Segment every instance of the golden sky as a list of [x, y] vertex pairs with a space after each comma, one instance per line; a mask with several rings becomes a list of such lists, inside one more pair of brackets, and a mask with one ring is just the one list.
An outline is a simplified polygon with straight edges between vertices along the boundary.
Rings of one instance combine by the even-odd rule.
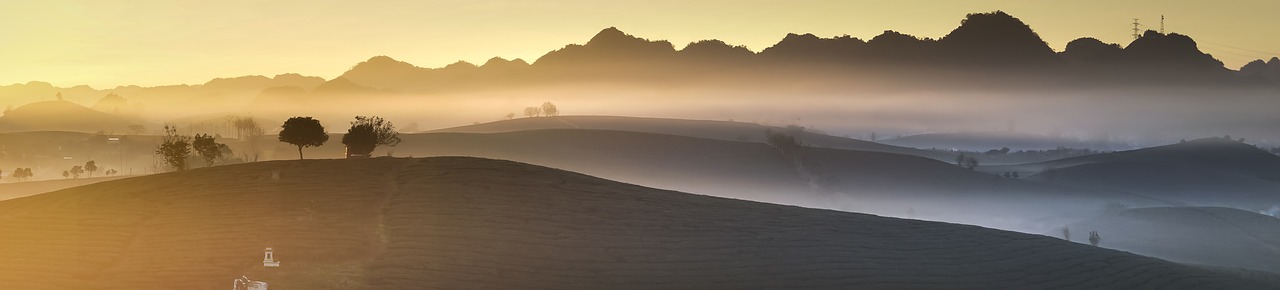
[[478, 63], [495, 56], [531, 60], [569, 43], [583, 43], [602, 28], [613, 26], [639, 37], [671, 40], [679, 48], [691, 41], [714, 38], [760, 50], [777, 42], [788, 32], [813, 33], [822, 36], [850, 35], [867, 39], [889, 29], [924, 37], [939, 37], [956, 27], [966, 13], [1004, 10], [1030, 24], [1050, 45], [1059, 50], [1069, 41], [1085, 35], [1124, 45], [1130, 40], [1132, 18], [1140, 18], [1146, 28], [1158, 29], [1160, 16], [1165, 14], [1167, 31], [1193, 36], [1203, 49], [1235, 68], [1252, 59], [1268, 58], [1280, 52], [1280, 0], [1227, 1], [1151, 0], [1129, 1], [1095, 0], [1055, 1], [1027, 0], [1010, 1], [896, 0], [856, 1], [658, 0], [636, 1], [557, 0], [496, 1], [492, 0], [377, 0], [355, 1], [325, 0], [198, 0], [72, 0], [4, 1], [0, 6], [0, 85], [37, 80], [64, 86], [85, 84], [100, 88], [128, 85], [200, 84], [216, 77], [294, 73], [332, 78], [369, 56], [386, 55], [421, 66], [436, 67], [460, 60]]

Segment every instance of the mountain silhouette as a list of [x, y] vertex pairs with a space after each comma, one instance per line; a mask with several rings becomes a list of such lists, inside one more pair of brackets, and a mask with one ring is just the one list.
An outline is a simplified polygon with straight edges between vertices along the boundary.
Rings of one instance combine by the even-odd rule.
[[583, 62], [590, 62], [596, 64], [642, 63], [660, 60], [669, 60], [674, 57], [676, 51], [671, 43], [665, 40], [653, 41], [633, 36], [625, 33], [615, 27], [610, 27], [601, 31], [594, 36], [584, 45], [570, 44], [561, 49], [549, 52], [534, 62], [534, 66], [568, 66], [579, 65]]
[[837, 63], [848, 62], [854, 59], [861, 48], [865, 46], [866, 42], [860, 39], [848, 36], [843, 36], [831, 38], [821, 38], [811, 34], [792, 34], [787, 35], [780, 41], [774, 45], [761, 51], [760, 56], [783, 61], [803, 61]]
[[1017, 18], [1002, 11], [970, 14], [963, 20], [961, 25], [938, 41], [940, 53], [949, 60], [965, 64], [974, 64], [999, 66], [1012, 65], [1042, 65], [1055, 61], [1054, 52], [1030, 27]]
[[1265, 82], [1270, 82], [1280, 84], [1280, 58], [1276, 57], [1272, 57], [1269, 61], [1255, 60], [1243, 66], [1240, 70], [1240, 75], [1257, 80]]
[[[1280, 60], [1251, 62], [1236, 73], [1224, 67], [1222, 62], [1201, 51], [1193, 39], [1183, 34], [1148, 31], [1126, 46], [1105, 43], [1089, 36], [1073, 40], [1060, 52], [1055, 52], [1027, 23], [1003, 11], [967, 14], [957, 27], [939, 39], [923, 38], [889, 30], [868, 40], [850, 36], [824, 37], [807, 33], [789, 33], [773, 45], [756, 52], [745, 47], [714, 39], [695, 41], [678, 50], [670, 41], [641, 38], [614, 27], [604, 28], [582, 44], [570, 44], [541, 56], [531, 63], [518, 59], [492, 58], [480, 65], [460, 61], [441, 68], [425, 68], [386, 56], [376, 56], [355, 65], [331, 81], [294, 74], [221, 78], [202, 84], [149, 87], [125, 86], [101, 91], [85, 86], [61, 88], [38, 82], [0, 86], [0, 99], [13, 106], [52, 98], [55, 93], [62, 93], [67, 100], [87, 104], [112, 91], [134, 103], [162, 107], [172, 105], [234, 111], [254, 102], [266, 88], [298, 87], [310, 94], [340, 94], [377, 92], [428, 93], [600, 82], [646, 86], [705, 86], [753, 84], [767, 87], [801, 81], [838, 86], [855, 81], [888, 90], [1007, 89], [1103, 87], [1163, 86], [1280, 85]], [[283, 99], [298, 99], [293, 92]]]
[[1199, 50], [1195, 41], [1187, 36], [1175, 33], [1163, 34], [1149, 29], [1140, 37], [1132, 42], [1124, 50], [1124, 61], [1141, 66], [1148, 66], [1164, 68], [1173, 68], [1197, 70], [1224, 70], [1224, 64], [1210, 55]]

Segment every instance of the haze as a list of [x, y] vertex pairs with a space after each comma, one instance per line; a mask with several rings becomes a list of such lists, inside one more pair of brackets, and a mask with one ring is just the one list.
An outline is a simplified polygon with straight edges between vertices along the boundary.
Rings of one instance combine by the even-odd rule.
[[99, 89], [125, 85], [200, 84], [217, 77], [295, 73], [331, 78], [340, 74], [354, 63], [374, 55], [388, 55], [425, 67], [439, 67], [459, 60], [480, 63], [492, 57], [521, 58], [531, 62], [546, 52], [570, 43], [579, 43], [600, 28], [613, 26], [646, 38], [671, 40], [678, 48], [692, 41], [715, 38], [758, 51], [771, 45], [787, 33], [813, 33], [824, 37], [848, 35], [867, 39], [889, 29], [922, 37], [939, 38], [958, 24], [958, 15], [980, 11], [1004, 10], [1027, 21], [1057, 51], [1072, 39], [1089, 35], [1110, 43], [1128, 43], [1132, 18], [1141, 18], [1145, 29], [1158, 29], [1160, 15], [1167, 16], [1167, 30], [1196, 37], [1202, 48], [1234, 69], [1253, 59], [1264, 59], [1280, 51], [1280, 39], [1265, 36], [1280, 34], [1280, 19], [1272, 16], [1280, 1], [1111, 1], [1095, 0], [1063, 2], [1025, 1], [700, 1], [693, 3], [685, 1], [267, 1], [75, 1], [59, 0], [6, 2], [0, 18], [0, 84], [46, 81], [61, 86], [89, 85]]

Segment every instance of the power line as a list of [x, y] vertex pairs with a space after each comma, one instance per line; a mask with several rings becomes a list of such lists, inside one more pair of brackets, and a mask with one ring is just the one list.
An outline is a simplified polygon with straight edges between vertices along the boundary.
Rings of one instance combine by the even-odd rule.
[[1214, 45], [1235, 49], [1257, 53], [1271, 56], [1275, 56], [1280, 55], [1280, 53], [1249, 49], [1248, 48], [1238, 47], [1230, 45], [1219, 43], [1201, 40], [1197, 41], [1199, 42]]

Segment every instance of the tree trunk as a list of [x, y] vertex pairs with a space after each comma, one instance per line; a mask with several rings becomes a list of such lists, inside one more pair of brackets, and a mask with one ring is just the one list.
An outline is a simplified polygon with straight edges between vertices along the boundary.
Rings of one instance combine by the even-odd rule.
[[304, 159], [303, 156], [303, 151], [302, 153], [303, 146], [299, 145], [297, 146], [298, 148], [299, 158], [300, 160]]

